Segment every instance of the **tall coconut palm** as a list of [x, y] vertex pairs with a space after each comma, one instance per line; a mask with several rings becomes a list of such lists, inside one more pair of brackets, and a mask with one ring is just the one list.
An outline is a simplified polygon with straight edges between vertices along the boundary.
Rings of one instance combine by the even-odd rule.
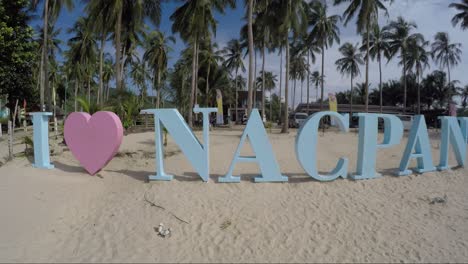
[[[63, 7], [65, 7], [69, 10], [73, 9], [74, 5], [72, 0], [31, 0], [31, 6], [35, 10], [42, 1], [44, 3], [43, 8], [43, 46], [41, 58], [41, 64], [42, 72], [41, 76], [48, 76], [48, 57], [47, 53], [48, 49], [48, 44], [47, 40], [49, 39], [48, 34], [49, 25], [55, 24], [56, 20], [60, 14]], [[51, 94], [48, 83], [48, 78], [41, 77], [40, 96], [40, 100], [41, 110], [43, 112], [44, 100], [45, 95], [47, 95], [47, 105], [50, 110], [51, 108]]]
[[157, 31], [153, 31], [145, 35], [145, 39], [144, 43], [145, 51], [143, 58], [144, 60], [153, 71], [153, 83], [154, 89], [157, 93], [156, 106], [158, 108], [160, 107], [161, 95], [160, 97], [161, 89], [161, 76], [163, 72], [167, 70], [168, 57], [168, 53], [172, 51], [171, 44], [175, 44], [175, 38], [172, 36], [166, 36], [163, 32]]
[[313, 71], [310, 77], [310, 82], [315, 85], [316, 90], [316, 94], [315, 99], [316, 97], [316, 102], [318, 102], [318, 95], [319, 87], [321, 84], [322, 80], [321, 75], [319, 71]]
[[[389, 58], [389, 45], [388, 41], [384, 37], [386, 33], [382, 30], [377, 23], [372, 26], [370, 34], [365, 33], [363, 36], [363, 44], [360, 51], [367, 51], [367, 46], [369, 46], [369, 56], [374, 60], [376, 57], [379, 65], [379, 98], [380, 112], [383, 113], [383, 106], [382, 71], [382, 57]], [[369, 36], [369, 38], [366, 37]]]
[[[461, 56], [462, 52], [460, 48], [462, 47], [461, 43], [451, 43], [448, 33], [444, 32], [439, 32], [435, 35], [435, 39], [432, 45], [432, 56], [435, 62], [439, 64], [441, 68], [447, 68], [448, 86], [452, 86], [451, 73], [451, 68], [457, 65], [461, 60]], [[449, 91], [454, 91], [454, 87], [449, 87]], [[450, 99], [455, 94], [450, 94], [449, 97]]]
[[141, 0], [137, 1], [131, 0], [124, 0], [104, 1], [84, 0], [93, 6], [87, 8], [90, 17], [99, 18], [105, 18], [104, 22], [113, 26], [115, 51], [115, 63], [116, 85], [118, 90], [123, 90], [123, 75], [122, 54], [123, 56], [122, 42], [123, 26], [126, 24], [139, 25], [143, 24], [145, 19], [147, 19], [155, 25], [159, 25], [161, 14], [161, 0]]
[[[297, 52], [297, 47], [292, 47], [292, 51], [293, 50], [290, 62], [290, 79], [293, 80], [292, 106], [294, 110], [296, 103], [295, 105], [296, 99], [296, 81], [298, 80], [302, 83], [306, 76], [308, 69], [307, 63], [305, 58], [301, 53]], [[301, 87], [301, 91], [302, 91], [302, 85]], [[301, 97], [302, 97], [302, 93], [301, 92]]]
[[407, 65], [406, 60], [407, 50], [410, 42], [417, 42], [422, 40], [423, 36], [418, 33], [412, 33], [412, 31], [418, 27], [414, 22], [407, 22], [404, 18], [400, 16], [395, 21], [391, 21], [388, 26], [384, 27], [385, 32], [384, 37], [389, 43], [389, 55], [388, 60], [392, 59], [396, 54], [400, 53], [402, 58], [403, 70], [404, 93], [403, 98], [403, 111], [406, 112], [407, 100]]
[[69, 46], [71, 47], [70, 51], [73, 57], [73, 61], [78, 61], [82, 67], [82, 76], [84, 76], [87, 81], [88, 95], [88, 103], [90, 103], [91, 98], [91, 83], [93, 76], [94, 66], [96, 55], [96, 41], [95, 36], [91, 30], [88, 24], [92, 22], [88, 18], [80, 17], [75, 23], [73, 28], [69, 29], [67, 33], [74, 33], [73, 37], [69, 39]]
[[132, 79], [134, 84], [138, 89], [141, 97], [141, 101], [144, 102], [145, 99], [147, 94], [147, 87], [146, 85], [147, 81], [150, 77], [146, 64], [141, 61], [138, 59], [132, 63], [132, 69], [130, 73]]
[[285, 76], [285, 108], [283, 114], [283, 126], [281, 132], [286, 134], [288, 131], [289, 118], [288, 109], [288, 102], [289, 90], [288, 86], [290, 61], [289, 37], [292, 36], [295, 40], [307, 30], [307, 16], [306, 12], [307, 4], [304, 0], [280, 0], [278, 1], [271, 1], [271, 2], [268, 8], [270, 15], [272, 28], [276, 29], [273, 33], [275, 37], [279, 39], [279, 46], [285, 47], [285, 59], [286, 63]]
[[270, 113], [269, 120], [272, 121], [272, 93], [271, 91], [276, 88], [277, 77], [272, 71], [262, 72], [264, 71], [260, 72], [261, 76], [257, 78], [257, 85], [260, 85], [265, 88], [263, 89], [270, 92]]
[[346, 75], [350, 76], [351, 83], [350, 98], [350, 115], [352, 118], [353, 110], [353, 82], [354, 78], [360, 75], [360, 71], [359, 66], [364, 64], [363, 57], [362, 53], [359, 52], [358, 44], [354, 45], [348, 42], [342, 45], [339, 49], [340, 52], [343, 57], [337, 60], [336, 63], [337, 69], [342, 75]]
[[349, 2], [348, 6], [344, 12], [343, 16], [345, 20], [345, 27], [352, 19], [356, 14], [357, 18], [356, 23], [357, 28], [357, 32], [360, 34], [365, 33], [367, 41], [366, 42], [366, 62], [365, 97], [365, 111], [368, 112], [368, 107], [369, 101], [368, 97], [369, 93], [369, 67], [370, 41], [371, 27], [378, 22], [379, 9], [383, 11], [387, 14], [388, 13], [387, 9], [384, 4], [384, 2], [393, 2], [393, 0], [368, 0], [364, 1], [360, 0], [335, 0], [334, 3], [336, 5], [347, 2]]
[[462, 105], [463, 109], [467, 109], [466, 108], [468, 104], [468, 85], [465, 86], [465, 87], [459, 90], [459, 94], [462, 98]]
[[447, 74], [449, 84], [451, 81], [451, 73], [450, 71], [451, 67], [458, 65], [461, 60], [461, 56], [462, 52], [460, 48], [462, 47], [461, 43], [451, 43], [448, 33], [444, 32], [439, 32], [435, 35], [435, 39], [432, 45], [432, 49], [433, 59], [443, 68], [447, 68]]
[[234, 73], [235, 83], [235, 121], [238, 122], [238, 83], [238, 76], [239, 70], [245, 73], [246, 69], [243, 62], [243, 55], [242, 57], [243, 49], [241, 43], [238, 39], [233, 39], [228, 42], [227, 46], [222, 50], [225, 56], [225, 60], [224, 64], [227, 69]]
[[192, 59], [192, 76], [190, 104], [190, 110], [188, 114], [188, 122], [191, 127], [193, 123], [193, 116], [192, 111], [195, 101], [196, 85], [196, 81], [198, 69], [197, 66], [199, 50], [199, 44], [201, 40], [210, 36], [210, 34], [216, 34], [216, 23], [213, 11], [215, 10], [220, 13], [224, 14], [226, 6], [235, 7], [235, 0], [206, 0], [202, 1], [192, 0], [186, 0], [184, 4], [176, 9], [174, 13], [170, 17], [171, 21], [173, 21], [172, 29], [173, 33], [179, 33], [183, 40], [191, 43], [193, 52]]
[[112, 26], [115, 22], [111, 21], [113, 18], [110, 10], [107, 9], [112, 6], [108, 3], [101, 3], [104, 1], [87, 1], [87, 4], [85, 8], [86, 13], [88, 13], [88, 17], [95, 23], [89, 23], [89, 25], [95, 33], [99, 36], [100, 40], [99, 53], [99, 86], [97, 94], [97, 104], [103, 104], [105, 95], [104, 86], [104, 59], [105, 61], [104, 54], [105, 48], [108, 35], [112, 30]]
[[209, 42], [206, 48], [202, 50], [201, 51], [200, 56], [201, 54], [201, 63], [207, 67], [207, 70], [205, 80], [205, 104], [207, 108], [209, 105], [209, 101], [210, 79], [210, 75], [212, 68], [215, 68], [219, 65], [217, 64], [223, 61], [222, 52], [223, 51], [218, 50], [218, 44]]
[[253, 103], [254, 77], [254, 67], [253, 65], [254, 61], [253, 56], [254, 52], [254, 48], [253, 25], [253, 8], [254, 8], [253, 4], [254, 0], [248, 0], [248, 5], [247, 9], [248, 13], [248, 45], [249, 61], [248, 84], [248, 94], [247, 109], [247, 113], [249, 116], [252, 110]]
[[109, 98], [110, 91], [110, 87], [109, 85], [110, 81], [115, 74], [114, 73], [114, 66], [113, 61], [111, 56], [108, 53], [104, 55], [103, 74], [103, 81], [104, 85], [103, 96], [103, 100], [107, 101]]
[[468, 28], [468, 0], [461, 0], [461, 3], [451, 3], [448, 7], [453, 8], [460, 12], [452, 18], [452, 22], [453, 26], [455, 26], [460, 23], [461, 28], [464, 30]]
[[420, 80], [422, 79], [423, 71], [429, 67], [430, 52], [425, 49], [429, 46], [429, 42], [423, 39], [419, 40], [415, 40], [410, 42], [407, 50], [406, 59], [406, 69], [412, 69], [414, 68], [416, 76], [417, 84], [417, 110], [418, 116], [421, 112], [421, 87]]
[[340, 31], [337, 24], [342, 19], [337, 15], [328, 15], [328, 9], [327, 5], [320, 2], [312, 1], [309, 5], [311, 12], [309, 23], [313, 28], [309, 35], [313, 39], [316, 41], [318, 47], [320, 47], [322, 58], [321, 81], [321, 93], [320, 110], [323, 110], [324, 94], [324, 81], [325, 77], [324, 73], [325, 57], [325, 50], [332, 46], [334, 42], [340, 43], [339, 35]]

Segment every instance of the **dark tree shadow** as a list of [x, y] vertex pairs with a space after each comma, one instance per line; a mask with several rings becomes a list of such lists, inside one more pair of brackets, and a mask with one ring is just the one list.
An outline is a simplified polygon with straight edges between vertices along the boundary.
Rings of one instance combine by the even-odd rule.
[[87, 171], [83, 168], [79, 166], [68, 165], [58, 161], [53, 161], [52, 163], [55, 167], [56, 169], [71, 173], [86, 173], [87, 175]]
[[154, 172], [144, 171], [138, 171], [125, 169], [123, 170], [105, 170], [106, 172], [110, 172], [119, 173], [125, 175], [134, 179], [140, 181], [147, 183], [149, 182], [148, 176], [149, 178], [149, 176], [154, 174]]

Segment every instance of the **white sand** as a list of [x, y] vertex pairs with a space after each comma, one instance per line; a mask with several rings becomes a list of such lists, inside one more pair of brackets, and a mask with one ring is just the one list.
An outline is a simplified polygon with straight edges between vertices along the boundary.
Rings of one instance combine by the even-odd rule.
[[[172, 182], [146, 182], [147, 176], [155, 172], [153, 133], [143, 133], [126, 136], [119, 155], [96, 178], [86, 175], [66, 148], [53, 143], [55, 155], [51, 157], [57, 169], [51, 171], [34, 169], [26, 158], [17, 158], [0, 169], [0, 261], [45, 262], [293, 262], [468, 262], [468, 169], [461, 169], [395, 178], [392, 173], [398, 166], [406, 141], [396, 147], [379, 151], [377, 167], [385, 176], [374, 180], [356, 181], [339, 179], [333, 182], [323, 183], [312, 180], [303, 171], [295, 157], [295, 132], [288, 135], [270, 134], [270, 138], [282, 172], [290, 177], [288, 183], [253, 183], [251, 178], [259, 172], [256, 164], [238, 164], [234, 173], [243, 173], [241, 184], [216, 184], [217, 177], [226, 173], [242, 131], [216, 131], [211, 133], [211, 179], [209, 183], [202, 182], [188, 162], [169, 138], [168, 152], [171, 156], [166, 159], [166, 170], [176, 175]], [[328, 172], [342, 155], [350, 159], [351, 171], [355, 170], [357, 147], [357, 133], [342, 134], [327, 132], [319, 141], [319, 169]], [[160, 238], [153, 229], [160, 223], [173, 229], [171, 238]], [[439, 161], [437, 132], [432, 132], [434, 163]], [[431, 198], [444, 196], [448, 198], [446, 204], [430, 204]], [[6, 145], [4, 141], [0, 143], [0, 157], [5, 156]], [[150, 205], [145, 199], [165, 208], [165, 210]], [[189, 223], [180, 222], [174, 215]], [[23, 146], [15, 146], [19, 152]]]

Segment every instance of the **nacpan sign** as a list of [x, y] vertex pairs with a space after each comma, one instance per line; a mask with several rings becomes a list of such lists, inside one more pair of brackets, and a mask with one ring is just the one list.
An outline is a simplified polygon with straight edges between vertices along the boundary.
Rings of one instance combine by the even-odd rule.
[[[172, 180], [173, 176], [165, 172], [163, 157], [163, 126], [165, 127], [203, 181], [209, 181], [209, 113], [217, 112], [217, 108], [195, 108], [194, 112], [203, 114], [203, 145], [197, 138], [176, 109], [150, 109], [143, 112], [154, 114], [155, 122], [156, 156], [156, 175], [149, 176], [149, 180]], [[403, 136], [403, 125], [400, 119], [394, 115], [359, 113], [354, 115], [359, 117], [359, 132], [357, 172], [349, 176], [353, 179], [371, 179], [379, 176], [375, 168], [378, 149], [391, 147], [399, 144]], [[240, 177], [232, 174], [237, 162], [253, 162], [258, 164], [261, 174], [255, 178], [255, 182], [287, 182], [289, 178], [281, 173], [258, 110], [254, 109], [248, 121], [226, 175], [219, 178], [219, 182], [240, 182]], [[323, 181], [331, 181], [340, 177], [344, 178], [348, 177], [348, 160], [345, 156], [339, 159], [335, 168], [327, 174], [319, 174], [317, 167], [317, 142], [320, 120], [327, 116], [334, 119], [342, 132], [349, 132], [349, 114], [342, 115], [335, 112], [327, 111], [317, 113], [309, 117], [298, 132], [296, 139], [296, 156], [306, 173], [316, 180]], [[417, 166], [413, 170], [419, 174], [436, 170], [432, 160], [430, 143], [424, 116], [418, 115], [414, 119], [406, 147], [401, 160], [397, 175], [401, 176], [413, 173], [408, 167], [411, 159], [417, 159]], [[467, 154], [468, 118], [460, 118], [446, 116], [440, 117], [442, 129], [441, 134], [440, 159], [437, 170], [449, 170], [448, 157], [450, 145], [452, 148], [459, 166], [464, 166]], [[49, 160], [47, 117], [51, 113], [33, 113], [34, 133], [35, 167], [44, 168], [53, 168]], [[107, 156], [102, 158], [99, 168], [95, 167], [88, 171], [93, 174], [106, 165], [117, 151], [121, 141], [121, 126], [120, 122], [112, 112], [98, 112], [92, 117], [87, 117], [87, 121], [98, 117], [109, 121], [109, 127], [113, 127], [112, 137], [117, 142], [107, 142]], [[93, 147], [86, 150], [81, 150], [80, 156], [87, 155], [82, 151], [101, 153], [101, 147], [97, 139], [110, 130], [102, 127], [99, 129], [91, 129], [86, 134], [90, 142], [94, 142]], [[255, 156], [241, 156], [240, 152], [248, 137]], [[378, 119], [384, 120], [384, 138], [382, 142], [378, 142]], [[65, 139], [73, 140], [74, 134], [65, 130]], [[83, 113], [74, 113], [65, 121], [65, 128], [74, 115], [83, 115]], [[77, 157], [73, 147], [71, 152]]]

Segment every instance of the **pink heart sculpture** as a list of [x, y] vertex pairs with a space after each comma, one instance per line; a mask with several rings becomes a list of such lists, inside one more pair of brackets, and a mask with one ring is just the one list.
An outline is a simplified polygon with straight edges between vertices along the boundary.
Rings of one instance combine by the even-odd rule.
[[69, 115], [65, 122], [64, 131], [64, 135], [66, 143], [71, 151], [73, 155], [88, 172], [93, 175], [103, 168], [115, 155], [118, 151], [123, 139], [123, 129], [122, 124], [118, 116], [112, 112], [100, 111], [91, 116], [87, 113], [79, 112], [75, 112]]

